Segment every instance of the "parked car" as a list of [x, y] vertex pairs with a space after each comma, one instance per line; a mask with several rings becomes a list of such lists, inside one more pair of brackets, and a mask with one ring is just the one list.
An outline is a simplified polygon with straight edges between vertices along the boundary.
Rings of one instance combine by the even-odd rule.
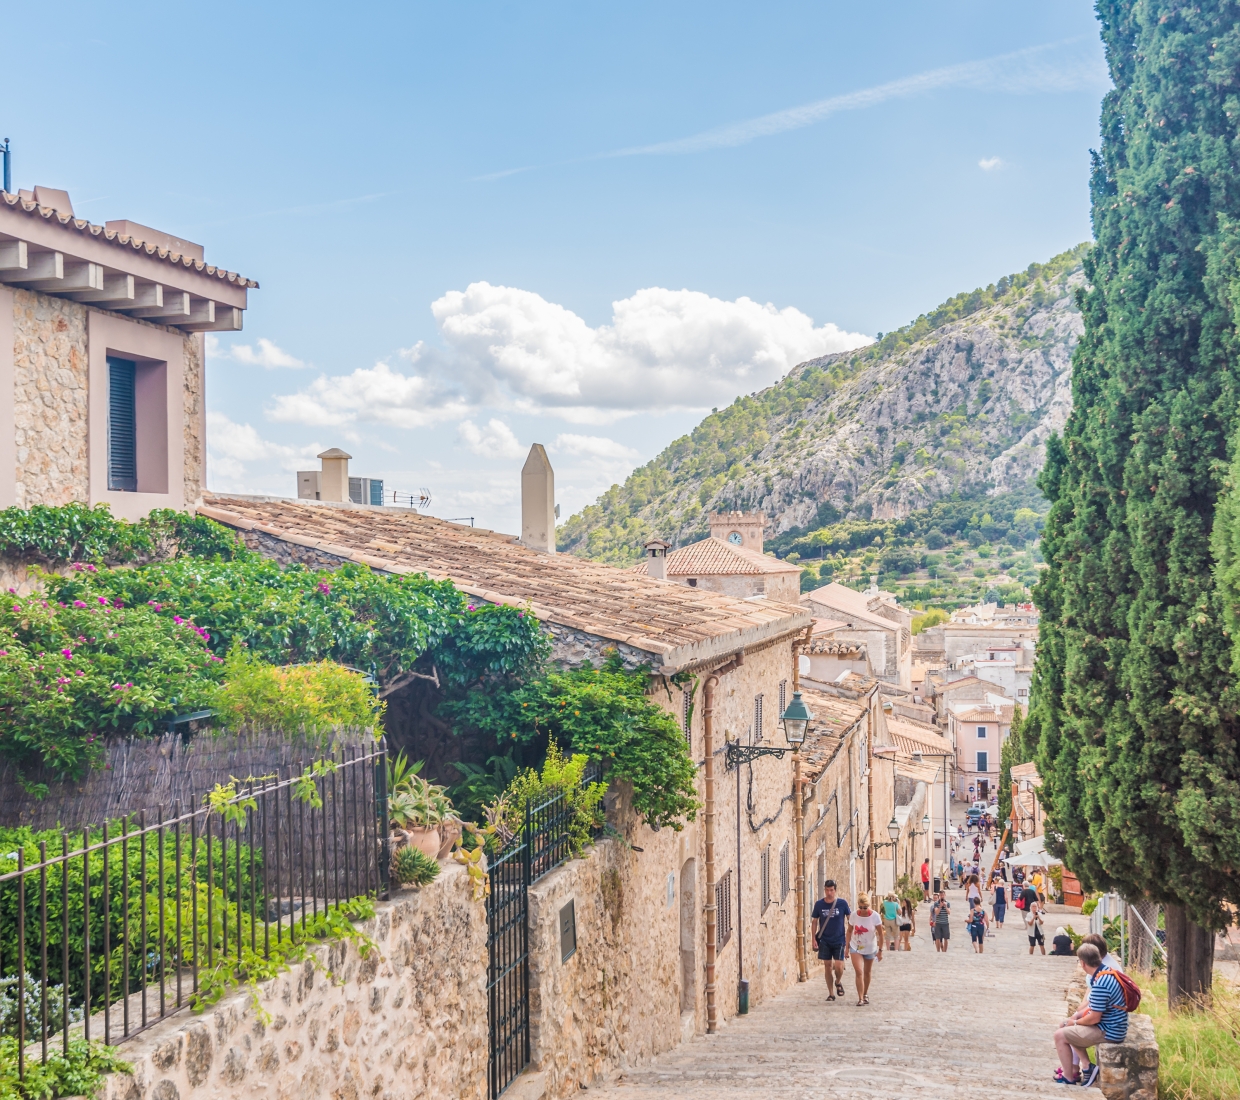
[[976, 804], [969, 807], [966, 812], [966, 822], [971, 827], [977, 825], [986, 811]]

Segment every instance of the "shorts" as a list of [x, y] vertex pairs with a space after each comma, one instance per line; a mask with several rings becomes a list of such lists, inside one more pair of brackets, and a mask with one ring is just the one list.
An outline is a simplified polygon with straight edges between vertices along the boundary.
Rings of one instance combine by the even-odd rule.
[[950, 939], [950, 926], [935, 926], [932, 933], [934, 938], [936, 939], [945, 941]]
[[1044, 945], [1044, 937], [1042, 929], [1040, 925], [1035, 925], [1033, 931], [1028, 936], [1030, 946]]
[[817, 947], [818, 959], [825, 961], [843, 961], [844, 957], [845, 944], [842, 942], [833, 944], [820, 940]]
[[973, 942], [982, 942], [985, 937], [985, 930], [983, 925], [979, 924], [970, 924], [969, 929], [970, 937]]
[[854, 951], [852, 953], [853, 957], [859, 957], [865, 960], [872, 961], [877, 958], [877, 953], [863, 953]]
[[1093, 1025], [1074, 1024], [1059, 1029], [1059, 1033], [1064, 1035], [1072, 1047], [1079, 1050], [1083, 1050], [1089, 1047], [1094, 1047], [1107, 1040], [1100, 1027]]
[[890, 920], [883, 918], [882, 923], [884, 931], [888, 937], [889, 941], [894, 942], [898, 934], [897, 922], [894, 920]]

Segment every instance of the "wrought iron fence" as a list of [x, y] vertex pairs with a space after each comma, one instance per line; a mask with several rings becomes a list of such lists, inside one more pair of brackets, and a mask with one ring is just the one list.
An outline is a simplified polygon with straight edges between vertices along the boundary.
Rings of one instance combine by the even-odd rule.
[[35, 862], [24, 846], [8, 857], [17, 866], [0, 877], [0, 1030], [17, 1038], [19, 1076], [25, 1073], [27, 1056], [45, 1061], [59, 1033], [67, 1053], [71, 1036], [115, 1042], [127, 1039], [197, 999], [210, 996], [312, 934], [329, 912], [360, 896], [387, 896], [386, 746], [381, 742], [369, 747], [339, 749], [297, 775], [250, 778], [192, 808], [143, 812], [73, 834], [62, 832], [57, 853], [40, 840]]
[[[490, 891], [487, 899], [488, 951], [489, 1096], [495, 1100], [526, 1066], [530, 1056], [528, 946], [528, 888], [571, 857], [579, 828], [569, 791], [555, 791], [539, 803], [528, 804], [520, 832], [489, 854], [488, 868]], [[602, 767], [593, 763], [588, 766], [581, 781], [586, 785], [603, 780]], [[597, 836], [601, 829], [594, 828], [591, 835]]]

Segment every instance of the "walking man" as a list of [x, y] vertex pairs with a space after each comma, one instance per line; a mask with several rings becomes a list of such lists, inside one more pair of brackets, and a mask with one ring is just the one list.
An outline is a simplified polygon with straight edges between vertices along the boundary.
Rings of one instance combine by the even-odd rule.
[[847, 900], [837, 897], [835, 881], [829, 879], [824, 883], [823, 898], [816, 902], [812, 912], [814, 942], [819, 957], [824, 963], [824, 974], [828, 987], [828, 1001], [835, 1001], [837, 994], [841, 999], [845, 994], [842, 979], [847, 948], [846, 922], [851, 910]]
[[930, 885], [931, 873], [929, 856], [923, 862], [921, 869], [921, 878], [924, 900], [930, 901]]
[[950, 937], [950, 905], [946, 898], [946, 893], [941, 891], [937, 896], [931, 911], [932, 938], [935, 944], [936, 951], [946, 953]]

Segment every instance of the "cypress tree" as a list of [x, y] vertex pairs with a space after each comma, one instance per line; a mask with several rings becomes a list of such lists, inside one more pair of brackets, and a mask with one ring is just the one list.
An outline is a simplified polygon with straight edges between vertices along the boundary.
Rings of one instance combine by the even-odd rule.
[[1073, 361], [1074, 405], [1061, 438], [1051, 438], [1040, 485], [1052, 503], [1042, 545], [1048, 568], [1035, 594], [1043, 613], [1029, 730], [1036, 739], [1051, 828], [1062, 834], [1067, 864], [1088, 884], [1166, 905], [1171, 1001], [1209, 987], [1214, 929], [1223, 923], [1223, 902], [1240, 903], [1240, 760], [1237, 756], [1237, 690], [1210, 543], [1236, 419], [1236, 319], [1230, 306], [1240, 202], [1240, 5], [1226, 0], [1203, 0], [1190, 6], [1163, 0], [1099, 0], [1096, 6], [1114, 87], [1103, 100], [1101, 151], [1093, 157], [1090, 187], [1095, 243], [1084, 268], [1091, 287], [1081, 294], [1085, 331]]

